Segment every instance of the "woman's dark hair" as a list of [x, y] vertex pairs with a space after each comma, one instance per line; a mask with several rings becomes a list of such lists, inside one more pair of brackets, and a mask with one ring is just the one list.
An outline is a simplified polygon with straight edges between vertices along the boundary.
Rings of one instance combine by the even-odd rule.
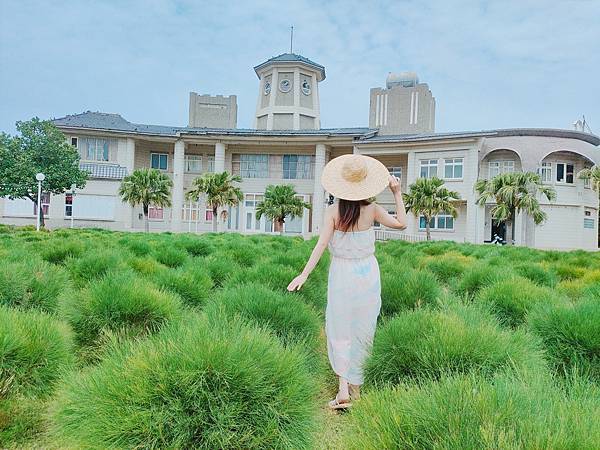
[[339, 217], [337, 225], [336, 223], [336, 228], [344, 232], [351, 231], [355, 226], [360, 216], [360, 210], [361, 206], [365, 206], [371, 203], [367, 200], [361, 200], [355, 201], [339, 199], [338, 205], [339, 209]]

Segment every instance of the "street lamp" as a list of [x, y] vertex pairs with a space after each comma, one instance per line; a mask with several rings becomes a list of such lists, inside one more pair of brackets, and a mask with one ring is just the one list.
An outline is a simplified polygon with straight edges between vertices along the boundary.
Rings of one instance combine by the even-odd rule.
[[41, 218], [41, 213], [40, 215], [41, 207], [41, 188], [42, 182], [45, 178], [44, 174], [40, 172], [36, 174], [36, 179], [38, 182], [38, 186], [37, 207], [37, 221], [36, 230], [38, 231], [40, 230]]

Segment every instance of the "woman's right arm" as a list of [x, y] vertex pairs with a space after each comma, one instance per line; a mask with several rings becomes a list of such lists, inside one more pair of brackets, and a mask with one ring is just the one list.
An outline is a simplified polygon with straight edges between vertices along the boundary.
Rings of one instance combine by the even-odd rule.
[[323, 227], [322, 228], [319, 239], [313, 250], [305, 267], [301, 274], [294, 278], [290, 283], [287, 288], [288, 291], [292, 291], [299, 290], [306, 281], [308, 277], [317, 264], [328, 245], [334, 231], [334, 207], [330, 206], [325, 210]]
[[386, 227], [403, 230], [407, 225], [407, 216], [405, 206], [404, 204], [400, 187], [400, 183], [397, 177], [390, 175], [389, 187], [394, 196], [396, 209], [396, 217], [390, 214], [380, 205], [376, 205], [375, 214], [375, 220]]

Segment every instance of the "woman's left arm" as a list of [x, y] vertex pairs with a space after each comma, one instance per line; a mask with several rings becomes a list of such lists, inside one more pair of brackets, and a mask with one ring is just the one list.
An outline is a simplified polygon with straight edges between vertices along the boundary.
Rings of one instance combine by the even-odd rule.
[[288, 291], [294, 291], [299, 290], [306, 281], [310, 274], [316, 266], [325, 250], [326, 249], [334, 231], [334, 220], [333, 207], [331, 206], [326, 209], [323, 226], [317, 243], [314, 248], [304, 269], [301, 274], [294, 278], [290, 283], [287, 288]]

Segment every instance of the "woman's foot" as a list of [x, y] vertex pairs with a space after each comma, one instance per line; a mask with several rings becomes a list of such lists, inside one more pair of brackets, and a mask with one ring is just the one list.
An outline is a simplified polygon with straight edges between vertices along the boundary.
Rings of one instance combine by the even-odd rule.
[[340, 398], [336, 393], [336, 397], [328, 403], [330, 408], [336, 410], [341, 409], [345, 409], [351, 406], [350, 398]]

